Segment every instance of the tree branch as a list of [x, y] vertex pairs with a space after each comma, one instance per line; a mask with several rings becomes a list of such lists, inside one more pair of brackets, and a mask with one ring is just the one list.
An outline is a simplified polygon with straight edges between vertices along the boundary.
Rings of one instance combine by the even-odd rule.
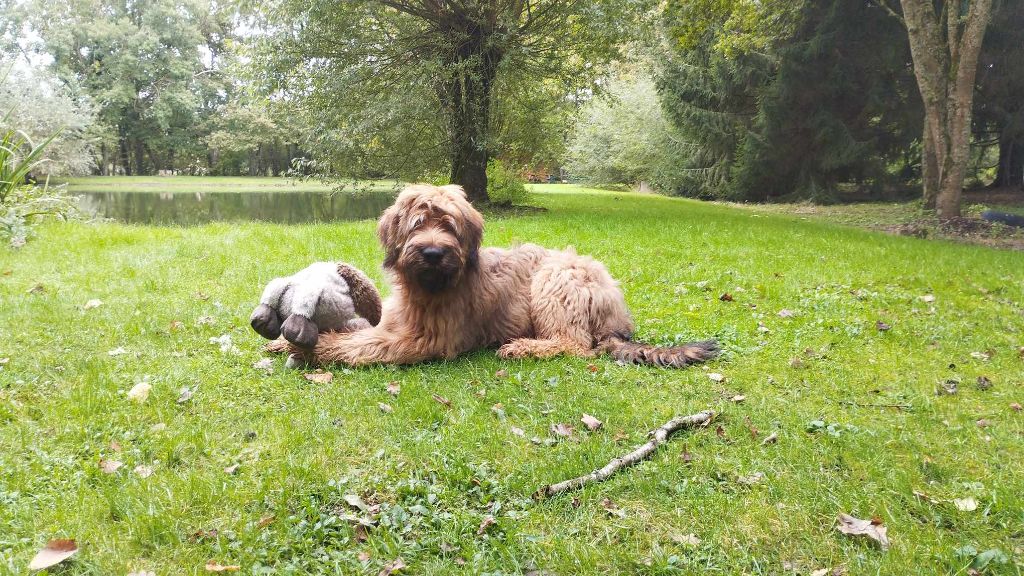
[[669, 436], [680, 429], [708, 425], [715, 416], [715, 412], [708, 410], [688, 416], [675, 418], [649, 433], [651, 439], [646, 443], [638, 447], [626, 455], [616, 458], [603, 467], [583, 476], [544, 486], [537, 490], [534, 494], [534, 498], [539, 499], [555, 496], [560, 493], [581, 488], [587, 484], [604, 481], [620, 470], [632, 466], [649, 457], [654, 453], [658, 446], [666, 442]]

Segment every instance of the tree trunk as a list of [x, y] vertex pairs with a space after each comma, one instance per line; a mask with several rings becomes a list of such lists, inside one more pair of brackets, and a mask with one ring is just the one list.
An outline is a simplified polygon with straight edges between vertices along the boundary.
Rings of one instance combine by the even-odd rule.
[[119, 142], [120, 162], [125, 176], [132, 176], [132, 170], [131, 157], [127, 139], [122, 130], [122, 133], [119, 137]]
[[996, 179], [994, 183], [998, 187], [1024, 188], [1024, 139], [1001, 138], [999, 145], [999, 161]]
[[[959, 218], [962, 189], [969, 156], [971, 118], [977, 62], [991, 10], [992, 0], [946, 0], [940, 3], [943, 10], [936, 15], [934, 0], [901, 0], [915, 72], [925, 109], [925, 129], [922, 165], [925, 205], [930, 207], [933, 199], [940, 220]], [[962, 9], [963, 3], [969, 2], [966, 13]]]

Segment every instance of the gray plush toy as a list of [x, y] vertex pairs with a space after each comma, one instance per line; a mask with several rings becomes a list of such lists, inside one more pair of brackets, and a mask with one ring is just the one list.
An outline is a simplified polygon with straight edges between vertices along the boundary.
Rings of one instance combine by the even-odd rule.
[[311, 349], [317, 344], [319, 332], [334, 331], [348, 332], [374, 326], [380, 321], [381, 301], [379, 293], [370, 279], [361, 271], [345, 263], [317, 262], [291, 276], [273, 279], [265, 288], [259, 305], [251, 315], [250, 322], [254, 330], [262, 336], [272, 340], [282, 336], [291, 343], [302, 348]]

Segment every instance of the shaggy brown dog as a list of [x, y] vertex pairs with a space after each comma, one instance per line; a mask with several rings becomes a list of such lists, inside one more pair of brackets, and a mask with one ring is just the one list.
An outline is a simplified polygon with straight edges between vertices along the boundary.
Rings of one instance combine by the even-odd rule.
[[379, 220], [378, 235], [386, 251], [384, 265], [393, 283], [393, 293], [385, 302], [379, 325], [358, 332], [322, 334], [308, 359], [323, 364], [338, 362], [353, 366], [379, 363], [408, 364], [436, 358], [452, 358], [475, 349], [497, 346], [501, 358], [546, 357], [561, 354], [589, 356], [606, 351], [620, 361], [675, 367], [680, 367], [714, 357], [719, 349], [714, 340], [671, 347], [657, 347], [630, 341], [634, 326], [620, 289], [603, 265], [589, 257], [527, 244], [510, 249], [480, 248], [484, 220], [457, 185], [437, 187], [419, 184], [406, 187]]

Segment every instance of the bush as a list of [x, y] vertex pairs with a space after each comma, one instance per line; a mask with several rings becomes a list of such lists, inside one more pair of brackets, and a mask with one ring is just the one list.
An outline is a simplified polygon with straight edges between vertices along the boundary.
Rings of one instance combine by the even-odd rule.
[[513, 171], [505, 167], [504, 163], [497, 159], [492, 159], [487, 165], [488, 191], [488, 196], [491, 204], [503, 206], [522, 205], [529, 201], [530, 195], [521, 177]]
[[23, 133], [12, 130], [0, 132], [0, 238], [14, 248], [22, 246], [30, 236], [32, 221], [49, 216], [65, 218], [78, 212], [75, 199], [66, 195], [62, 187], [56, 188], [45, 185], [41, 186], [28, 182], [30, 175], [45, 162], [43, 152], [52, 140], [52, 136], [37, 145], [33, 144], [29, 137]]

